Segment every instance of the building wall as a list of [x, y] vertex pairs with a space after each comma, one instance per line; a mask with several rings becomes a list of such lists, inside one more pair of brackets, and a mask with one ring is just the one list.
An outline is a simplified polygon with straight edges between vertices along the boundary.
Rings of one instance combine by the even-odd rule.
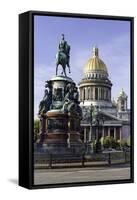
[[130, 125], [123, 125], [122, 128], [122, 140], [123, 140], [127, 141], [128, 137], [131, 133], [129, 132], [131, 132], [130, 127]]
[[121, 119], [124, 120], [130, 120], [130, 112], [128, 111], [122, 111], [124, 112], [120, 111], [122, 112], [118, 112], [117, 116]]

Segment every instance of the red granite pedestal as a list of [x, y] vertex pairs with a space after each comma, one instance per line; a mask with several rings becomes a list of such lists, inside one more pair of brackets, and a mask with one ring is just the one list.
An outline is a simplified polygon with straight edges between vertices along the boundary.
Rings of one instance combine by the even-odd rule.
[[40, 120], [41, 126], [41, 132], [39, 142], [41, 145], [44, 151], [48, 151], [50, 153], [56, 154], [54, 153], [61, 154], [74, 153], [78, 154], [81, 153], [82, 147], [82, 142], [80, 138], [80, 120], [81, 120], [79, 116], [75, 114], [76, 115], [69, 113], [64, 113], [60, 111], [56, 110], [49, 110], [45, 115], [41, 116]]

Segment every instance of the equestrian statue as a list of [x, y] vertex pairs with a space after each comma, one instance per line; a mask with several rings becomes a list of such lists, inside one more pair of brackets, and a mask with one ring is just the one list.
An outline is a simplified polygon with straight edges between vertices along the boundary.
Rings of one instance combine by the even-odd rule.
[[63, 70], [61, 74], [65, 73], [63, 74], [66, 76], [67, 76], [66, 73], [66, 66], [68, 67], [69, 71], [70, 74], [70, 67], [69, 63], [70, 57], [70, 47], [65, 40], [64, 35], [63, 33], [61, 36], [61, 40], [59, 44], [58, 51], [56, 55], [56, 76], [58, 73], [58, 66], [61, 65]]

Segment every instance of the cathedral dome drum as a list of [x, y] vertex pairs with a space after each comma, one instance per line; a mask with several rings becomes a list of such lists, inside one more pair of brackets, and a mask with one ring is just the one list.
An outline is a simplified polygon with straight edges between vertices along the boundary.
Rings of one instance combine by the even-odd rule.
[[104, 106], [112, 107], [111, 96], [111, 90], [112, 84], [109, 78], [107, 67], [103, 61], [99, 58], [99, 50], [97, 47], [93, 47], [93, 54], [92, 56], [87, 62], [84, 66], [84, 76], [80, 83], [79, 82], [80, 98], [81, 104], [88, 105], [90, 105], [92, 102], [93, 105]]

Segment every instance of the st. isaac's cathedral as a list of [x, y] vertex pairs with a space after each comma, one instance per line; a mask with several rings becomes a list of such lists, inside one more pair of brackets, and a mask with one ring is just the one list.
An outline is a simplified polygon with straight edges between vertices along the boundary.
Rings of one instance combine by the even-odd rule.
[[[84, 71], [83, 78], [79, 83], [79, 91], [80, 105], [82, 109], [83, 117], [81, 123], [83, 139], [84, 143], [89, 142], [95, 139], [99, 139], [102, 137], [110, 136], [117, 140], [122, 140], [127, 141], [130, 134], [130, 111], [127, 106], [128, 97], [122, 88], [116, 100], [112, 100], [111, 95], [112, 83], [109, 77], [109, 73], [107, 67], [104, 62], [100, 59], [99, 54], [99, 50], [97, 47], [93, 47], [92, 57], [88, 60], [84, 67]], [[98, 113], [98, 120], [94, 121], [95, 109]], [[94, 112], [93, 110], [94, 107]], [[97, 120], [97, 115], [96, 118]]]

